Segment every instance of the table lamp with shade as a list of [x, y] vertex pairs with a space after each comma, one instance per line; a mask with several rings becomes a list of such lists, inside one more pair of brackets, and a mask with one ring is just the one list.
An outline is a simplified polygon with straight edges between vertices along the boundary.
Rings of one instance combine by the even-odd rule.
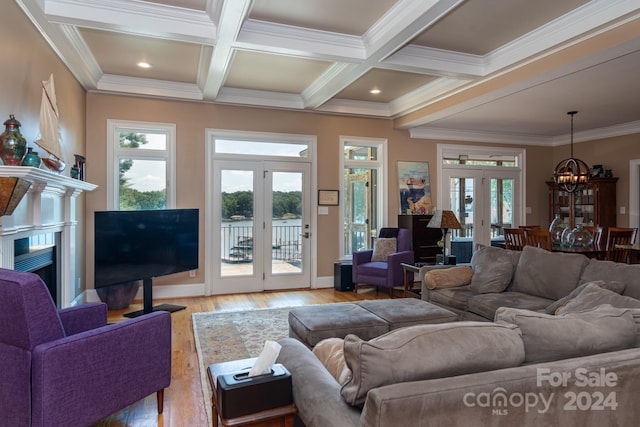
[[[456, 260], [455, 256], [447, 256], [447, 234], [449, 229], [461, 229], [462, 227], [455, 214], [450, 210], [436, 210], [427, 225], [428, 228], [440, 228], [442, 231], [442, 239], [443, 245], [442, 262], [443, 264], [452, 265], [456, 264]], [[436, 262], [439, 262], [438, 258]]]

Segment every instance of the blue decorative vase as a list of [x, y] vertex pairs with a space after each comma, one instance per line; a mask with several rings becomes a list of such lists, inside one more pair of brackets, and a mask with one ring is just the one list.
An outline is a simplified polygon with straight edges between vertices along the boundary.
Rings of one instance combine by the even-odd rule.
[[22, 166], [29, 166], [37, 168], [41, 167], [40, 166], [42, 161], [37, 152], [33, 151], [32, 147], [28, 147], [27, 152], [22, 162]]

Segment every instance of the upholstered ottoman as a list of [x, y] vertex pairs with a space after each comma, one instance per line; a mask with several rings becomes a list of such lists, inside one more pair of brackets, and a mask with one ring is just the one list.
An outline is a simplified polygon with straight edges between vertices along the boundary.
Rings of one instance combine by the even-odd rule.
[[398, 298], [400, 299], [378, 300], [366, 300], [359, 303], [359, 306], [371, 312], [387, 322], [389, 326], [389, 330], [415, 325], [424, 324], [432, 324], [453, 322], [458, 320], [458, 315], [448, 310], [425, 301], [413, 298]]
[[378, 316], [356, 304], [348, 303], [335, 303], [300, 307], [292, 309], [289, 313], [289, 336], [297, 339], [312, 348], [323, 339], [334, 337], [343, 338], [348, 334], [354, 334], [362, 339], [367, 340], [383, 334], [389, 331], [389, 324]]

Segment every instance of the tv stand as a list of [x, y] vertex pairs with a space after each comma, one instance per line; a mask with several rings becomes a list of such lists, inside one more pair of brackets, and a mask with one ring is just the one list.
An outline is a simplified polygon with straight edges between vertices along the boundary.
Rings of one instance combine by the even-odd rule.
[[187, 307], [183, 306], [170, 304], [161, 304], [153, 307], [152, 300], [152, 279], [143, 279], [143, 309], [136, 311], [124, 314], [125, 317], [130, 318], [134, 318], [146, 314], [157, 311], [166, 311], [171, 313], [185, 309]]

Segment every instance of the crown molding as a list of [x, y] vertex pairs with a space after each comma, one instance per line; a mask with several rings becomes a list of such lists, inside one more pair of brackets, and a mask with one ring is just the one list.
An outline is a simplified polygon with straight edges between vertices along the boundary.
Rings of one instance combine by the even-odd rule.
[[[518, 144], [551, 147], [566, 145], [570, 144], [570, 134], [551, 137], [545, 136], [516, 134], [467, 130], [459, 130], [429, 127], [416, 127], [409, 130], [411, 138], [422, 139], [477, 142], [488, 143], [507, 144], [511, 145]], [[583, 142], [633, 134], [640, 134], [640, 120], [628, 123], [609, 127], [578, 132], [574, 133], [574, 143], [578, 143]]]
[[333, 98], [315, 110], [319, 111], [338, 114], [367, 116], [379, 118], [390, 118], [391, 113], [390, 112], [389, 104], [383, 103], [350, 100]]
[[244, 104], [250, 106], [258, 106], [272, 108], [280, 108], [302, 110], [304, 107], [302, 99], [298, 94], [289, 94], [278, 92], [274, 92], [233, 88], [222, 88], [215, 102], [238, 104]]
[[202, 92], [195, 84], [181, 83], [150, 79], [129, 77], [105, 74], [98, 80], [97, 89], [101, 91], [121, 92], [125, 93], [152, 96], [175, 98], [193, 100], [203, 100]]
[[289, 54], [309, 58], [335, 61], [350, 62], [364, 59], [366, 53], [361, 37], [311, 29], [301, 28], [283, 24], [270, 23], [257, 20], [249, 19], [244, 23], [234, 47], [247, 49], [256, 48], [260, 51], [278, 54]]
[[481, 76], [485, 74], [485, 65], [486, 61], [483, 56], [456, 52], [445, 50], [414, 45], [408, 45], [389, 57], [383, 64], [392, 69], [424, 74], [430, 74], [451, 77], [469, 78]]
[[[206, 44], [214, 44], [217, 29], [207, 12], [142, 1], [116, 0], [42, 0], [44, 4], [44, 13], [51, 22], [79, 25], [91, 28], [116, 30], [123, 32], [182, 41]], [[95, 20], [99, 15], [99, 21]]]

